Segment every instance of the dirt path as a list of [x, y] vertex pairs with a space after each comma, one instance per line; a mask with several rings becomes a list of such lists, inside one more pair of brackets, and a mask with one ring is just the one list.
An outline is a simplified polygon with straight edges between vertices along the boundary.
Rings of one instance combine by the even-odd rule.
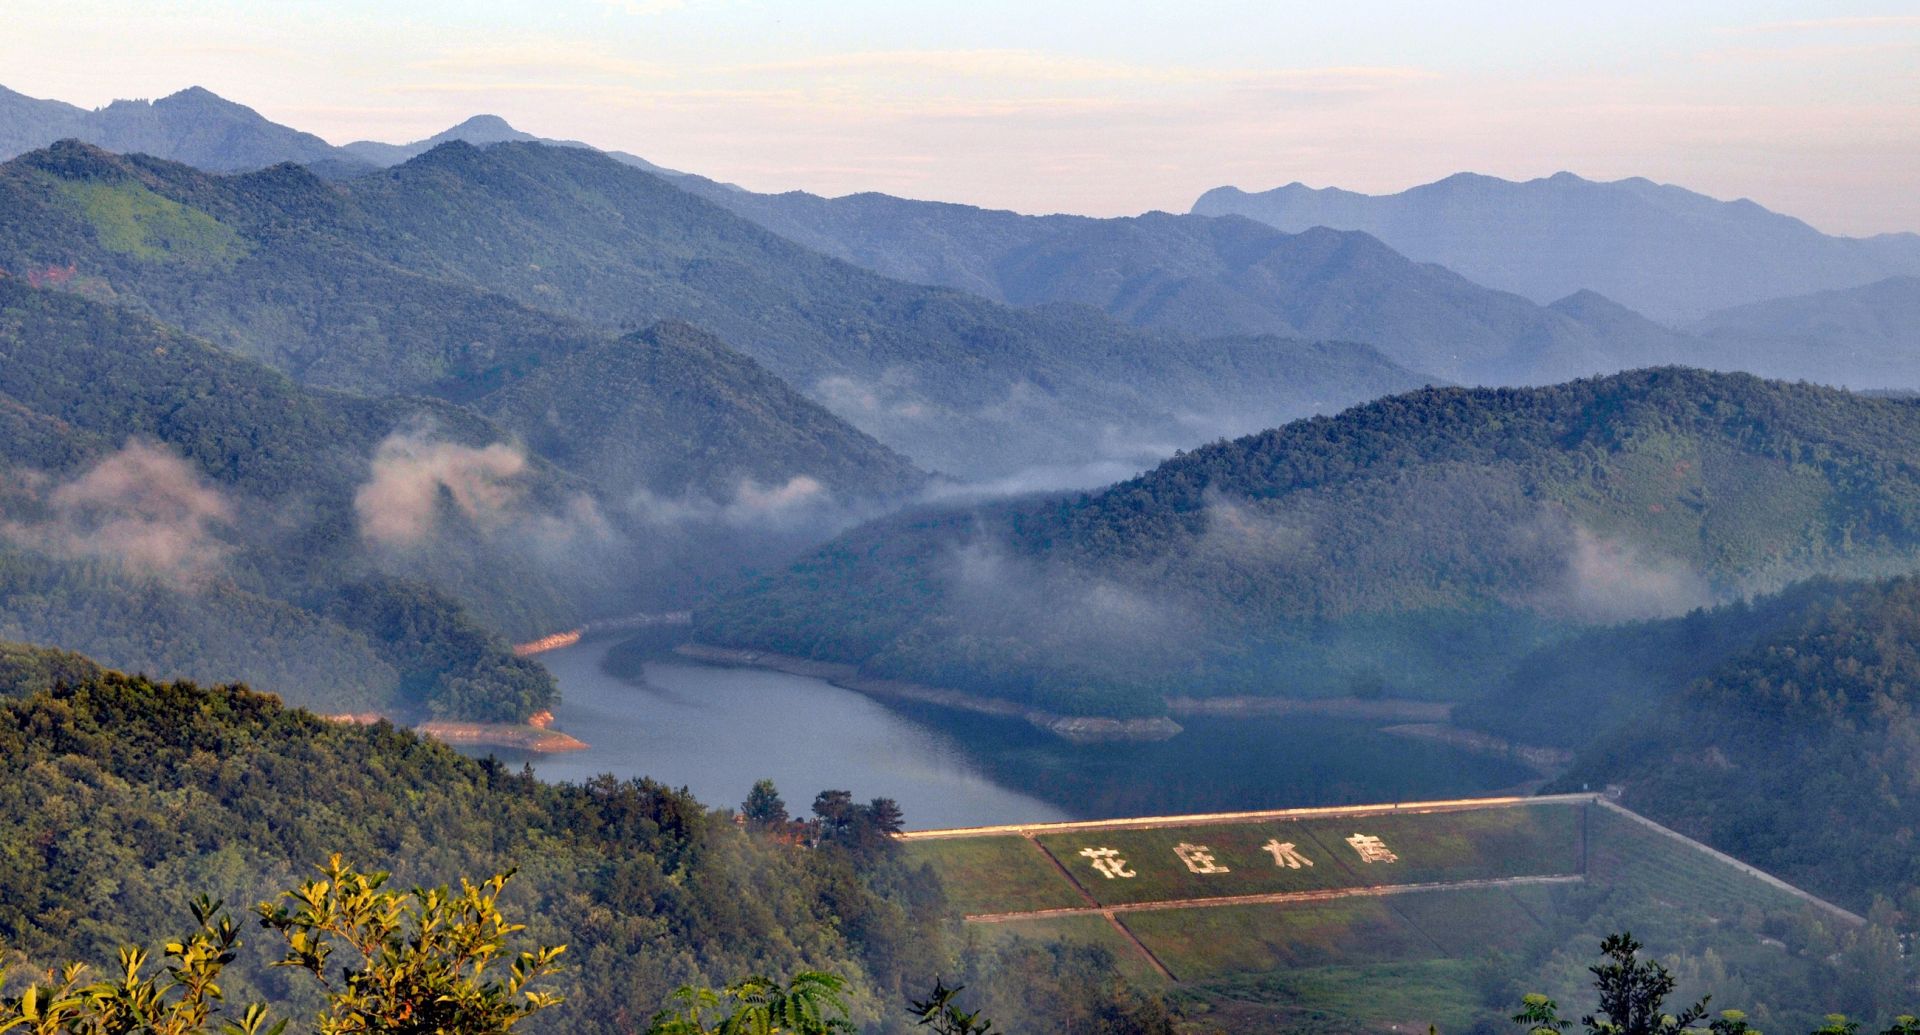
[[1580, 883], [1586, 879], [1582, 873], [1393, 885], [1381, 885], [1356, 888], [1167, 900], [1091, 907], [1069, 907], [1009, 913], [968, 915], [965, 920], [978, 923], [1001, 923], [1074, 916], [1220, 907], [1240, 905], [1324, 901], [1358, 897], [1376, 897], [1424, 891]]
[[1126, 940], [1133, 945], [1145, 961], [1167, 980], [1177, 982], [1177, 977], [1129, 928], [1116, 917], [1113, 910], [1099, 906], [1097, 899], [1065, 865], [1030, 833], [1023, 833], [1023, 838], [1063, 877], [1072, 885], [1087, 905], [1087, 909], [1067, 912], [1067, 915], [1083, 915], [1089, 911], [1098, 913]]

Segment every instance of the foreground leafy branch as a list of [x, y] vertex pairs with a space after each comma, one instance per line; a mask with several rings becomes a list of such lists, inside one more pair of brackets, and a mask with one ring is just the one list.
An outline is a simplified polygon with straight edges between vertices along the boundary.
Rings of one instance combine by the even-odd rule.
[[[478, 884], [463, 879], [457, 892], [445, 888], [390, 891], [386, 872], [358, 872], [335, 855], [320, 869], [323, 876], [281, 896], [292, 904], [261, 903], [256, 909], [262, 925], [283, 935], [287, 954], [274, 965], [309, 973], [327, 991], [327, 1001], [315, 1023], [321, 1035], [506, 1035], [521, 1021], [560, 1002], [559, 996], [530, 987], [556, 970], [565, 946], [544, 946], [517, 954], [501, 979], [489, 974], [507, 956], [507, 939], [524, 928], [501, 915], [497, 900], [512, 873], [498, 874]], [[117, 976], [89, 982], [84, 965], [68, 964], [57, 978], [0, 1000], [0, 1035], [280, 1035], [287, 1025], [285, 1018], [268, 1027], [268, 1006], [254, 1002], [233, 1016], [223, 1010], [222, 970], [235, 958], [240, 935], [221, 904], [203, 896], [190, 904], [198, 929], [184, 940], [165, 945], [166, 965], [150, 972], [148, 952], [133, 945], [120, 950]], [[336, 949], [348, 962], [335, 964]]]
[[676, 1005], [654, 1016], [647, 1035], [837, 1035], [856, 1031], [847, 1018], [846, 980], [828, 972], [808, 971], [797, 974], [786, 984], [761, 976], [749, 977], [718, 990], [683, 985], [672, 995]]

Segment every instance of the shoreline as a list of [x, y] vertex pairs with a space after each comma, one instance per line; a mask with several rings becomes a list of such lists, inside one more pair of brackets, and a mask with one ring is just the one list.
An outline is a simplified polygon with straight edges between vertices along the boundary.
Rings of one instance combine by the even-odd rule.
[[1363, 699], [1354, 697], [1311, 698], [1254, 697], [1246, 696], [1202, 698], [1181, 696], [1167, 698], [1169, 709], [1174, 715], [1231, 717], [1304, 715], [1362, 720], [1395, 721], [1405, 723], [1448, 723], [1455, 703], [1396, 698]]
[[[450, 745], [499, 747], [547, 754], [586, 750], [590, 745], [565, 733], [549, 729], [539, 724], [482, 723], [447, 720], [430, 720], [407, 728], [422, 736]], [[370, 725], [385, 721], [400, 727], [404, 725], [379, 712], [321, 714], [326, 721], [356, 725]]]
[[1010, 702], [917, 683], [861, 676], [854, 665], [814, 660], [771, 652], [734, 649], [689, 642], [674, 648], [675, 655], [710, 664], [764, 668], [789, 674], [817, 678], [840, 687], [877, 698], [915, 702], [983, 714], [1019, 718], [1073, 743], [1134, 742], [1166, 740], [1180, 733], [1184, 728], [1171, 718], [1121, 719], [1092, 716], [1064, 716]]
[[[1185, 730], [1174, 718], [1120, 720], [1108, 717], [1063, 716], [1000, 699], [918, 683], [863, 676], [853, 664], [821, 661], [775, 652], [739, 649], [692, 642], [675, 647], [672, 653], [692, 661], [725, 666], [759, 668], [813, 678], [878, 699], [918, 703], [995, 716], [1019, 718], [1074, 743], [1164, 741]], [[1394, 736], [1442, 743], [1467, 752], [1515, 761], [1535, 771], [1540, 779], [1522, 785], [1532, 789], [1562, 772], [1572, 759], [1571, 752], [1511, 742], [1491, 735], [1451, 725], [1451, 714], [1457, 703], [1394, 698], [1366, 699], [1351, 697], [1302, 699], [1240, 696], [1211, 698], [1179, 696], [1166, 698], [1171, 717], [1261, 717], [1308, 716], [1380, 723], [1379, 731]]]
[[1440, 723], [1405, 723], [1383, 727], [1381, 731], [1395, 736], [1439, 742], [1473, 753], [1516, 761], [1533, 769], [1545, 780], [1558, 777], [1573, 761], [1573, 752], [1567, 750], [1520, 744], [1490, 734]]
[[[840, 687], [884, 699], [903, 700], [990, 715], [1020, 718], [1074, 742], [1165, 740], [1181, 731], [1177, 717], [1263, 717], [1296, 715], [1445, 727], [1455, 703], [1406, 699], [1221, 697], [1217, 698], [1167, 697], [1170, 718], [1124, 720], [1098, 716], [1064, 716], [1012, 702], [962, 691], [899, 680], [862, 676], [855, 665], [803, 658], [774, 652], [721, 647], [695, 642], [673, 648], [676, 655], [711, 664], [764, 668], [789, 674], [818, 678]], [[1480, 736], [1462, 729], [1463, 736]]]

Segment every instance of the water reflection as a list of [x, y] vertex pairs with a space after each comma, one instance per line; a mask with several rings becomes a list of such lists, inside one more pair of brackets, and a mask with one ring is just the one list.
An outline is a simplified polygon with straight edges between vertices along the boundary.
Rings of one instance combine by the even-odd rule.
[[575, 782], [606, 771], [622, 777], [649, 776], [675, 786], [686, 786], [708, 805], [737, 805], [757, 778], [772, 777], [796, 814], [804, 814], [815, 793], [826, 788], [850, 789], [858, 799], [886, 796], [899, 801], [912, 828], [1068, 819], [1064, 809], [996, 783], [982, 774], [954, 739], [857, 694], [818, 680], [765, 671], [672, 662], [650, 662], [641, 681], [605, 673], [600, 664], [611, 641], [595, 641], [540, 656], [558, 680], [563, 694], [555, 725], [592, 745], [587, 751], [528, 759], [542, 778]]
[[1020, 721], [926, 707], [890, 708], [817, 679], [755, 669], [733, 669], [673, 661], [650, 663], [643, 681], [614, 676], [600, 667], [610, 641], [597, 641], [540, 656], [562, 686], [558, 726], [593, 745], [588, 751], [529, 759], [546, 779], [576, 781], [604, 772], [686, 786], [708, 804], [737, 804], [756, 778], [773, 777], [795, 813], [803, 813], [817, 790], [844, 787], [862, 799], [884, 795], [900, 801], [912, 828], [1442, 798], [1492, 793], [1519, 784], [1529, 774], [1519, 765], [1438, 744], [1392, 737], [1360, 722], [1316, 718], [1188, 719], [1186, 732], [1166, 742], [1074, 746]]

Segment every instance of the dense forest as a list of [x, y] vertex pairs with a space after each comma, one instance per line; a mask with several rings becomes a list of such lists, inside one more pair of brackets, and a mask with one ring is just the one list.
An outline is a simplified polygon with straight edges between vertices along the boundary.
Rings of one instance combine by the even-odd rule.
[[1920, 542], [1920, 487], [1910, 459], [1920, 447], [1920, 410], [1911, 403], [1744, 376], [1660, 368], [1536, 389], [1429, 389], [1180, 454], [1139, 478], [1081, 495], [908, 512], [852, 531], [792, 566], [700, 612], [697, 634], [708, 641], [860, 664], [869, 672], [1038, 702], [1055, 710], [1125, 714], [1158, 711], [1166, 694], [1387, 695], [1463, 700], [1533, 650], [1589, 625], [1673, 614], [1817, 573], [1881, 575], [1909, 567]]
[[[541, 1019], [532, 1030], [627, 1031], [644, 1024], [679, 984], [718, 985], [742, 974], [828, 969], [849, 977], [861, 1030], [898, 1032], [910, 1025], [901, 1006], [937, 975], [968, 982], [992, 972], [978, 994], [1011, 1029], [1056, 1030], [1072, 1018], [1110, 1017], [1112, 1032], [1164, 1031], [1165, 1007], [1113, 975], [1102, 953], [1062, 946], [974, 945], [949, 927], [937, 877], [906, 865], [884, 830], [899, 824], [898, 810], [855, 804], [845, 792], [822, 794], [799, 840], [763, 826], [747, 827], [660, 783], [603, 777], [581, 785], [549, 785], [394, 728], [330, 723], [243, 688], [159, 682], [102, 671], [76, 654], [0, 645], [0, 940], [10, 961], [46, 965], [68, 958], [108, 959], [116, 947], [178, 928], [187, 900], [203, 891], [241, 908], [308, 877], [332, 853], [394, 869], [396, 882], [430, 884], [518, 867], [506, 900], [528, 924], [528, 939], [570, 946], [559, 988], [569, 1002], [563, 1016]], [[299, 997], [283, 973], [266, 970], [265, 941], [247, 948], [226, 982], [231, 999]], [[1059, 994], [1031, 996], [1034, 984]]]
[[[501, 433], [479, 418], [439, 402], [362, 399], [302, 389], [283, 376], [123, 309], [0, 279], [0, 404], [23, 431], [0, 442], [0, 630], [15, 638], [70, 644], [127, 669], [207, 679], [238, 677], [281, 689], [305, 703], [345, 710], [388, 709], [401, 718], [437, 710], [462, 718], [523, 717], [553, 701], [552, 680], [537, 668], [506, 679], [518, 664], [459, 599], [479, 602], [493, 628], [547, 629], [577, 608], [557, 586], [501, 550], [481, 551], [489, 561], [455, 570], [448, 550], [417, 547], [387, 565], [400, 573], [428, 574], [448, 592], [417, 585], [394, 591], [413, 599], [412, 612], [348, 613], [346, 595], [363, 593], [382, 565], [359, 533], [358, 499], [383, 440], [429, 423], [448, 448], [479, 449]], [[399, 669], [416, 664], [397, 643], [419, 646], [419, 616], [430, 612], [442, 629], [468, 629], [468, 636], [438, 648], [468, 675], [463, 696], [429, 700], [402, 689]], [[564, 475], [537, 468], [526, 477], [531, 497], [560, 499], [568, 488]], [[434, 516], [452, 527], [469, 522], [457, 504]]]
[[[1614, 634], [1615, 656], [1657, 655], [1665, 647], [1699, 645], [1705, 661], [1670, 663], [1665, 673], [1640, 681], [1631, 661], [1609, 662], [1590, 652], [1586, 660], [1640, 696], [1627, 722], [1588, 725], [1590, 738], [1560, 786], [1620, 784], [1626, 804], [1797, 884], [1863, 910], [1876, 907], [1898, 917], [1903, 931], [1920, 925], [1920, 867], [1913, 846], [1920, 820], [1920, 579], [1906, 577], [1878, 583], [1814, 586], [1735, 610], [1709, 612]], [[1604, 679], [1546, 685], [1545, 691], [1571, 704]], [[1730, 650], [1729, 633], [1750, 643]]]

